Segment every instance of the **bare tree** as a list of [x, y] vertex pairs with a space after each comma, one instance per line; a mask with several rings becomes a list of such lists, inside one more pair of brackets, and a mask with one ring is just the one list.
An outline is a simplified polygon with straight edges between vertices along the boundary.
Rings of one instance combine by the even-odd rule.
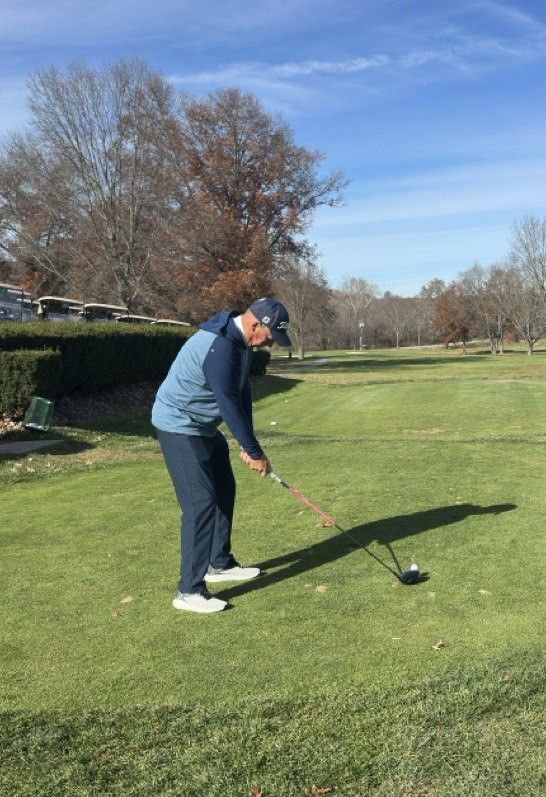
[[386, 325], [394, 337], [395, 345], [398, 349], [403, 337], [410, 325], [413, 313], [412, 300], [386, 292], [382, 298], [378, 303]]
[[535, 344], [542, 338], [546, 331], [546, 309], [541, 295], [537, 292], [535, 284], [526, 280], [525, 275], [521, 270], [515, 267], [511, 267], [504, 270], [504, 288], [508, 302], [507, 306], [508, 322], [518, 338], [521, 338], [526, 341], [528, 355], [533, 354]]
[[94, 70], [79, 62], [64, 71], [54, 68], [37, 71], [29, 81], [30, 128], [9, 141], [0, 156], [0, 254], [20, 272], [20, 276], [106, 300], [120, 300], [132, 309], [185, 308], [195, 319], [228, 303], [244, 304], [269, 289], [281, 256], [308, 253], [304, 233], [317, 206], [339, 204], [346, 183], [339, 173], [319, 177], [322, 154], [296, 145], [290, 128], [278, 118], [271, 117], [254, 97], [232, 88], [199, 100], [184, 94], [179, 102], [167, 80], [142, 62], [132, 59]]
[[504, 354], [504, 345], [505, 337], [510, 328], [510, 317], [513, 305], [512, 282], [509, 271], [505, 265], [498, 263], [490, 266], [488, 270], [486, 289], [488, 295], [493, 309], [494, 317], [494, 322], [496, 326], [496, 339], [498, 343], [498, 350], [500, 354]]
[[333, 304], [337, 317], [337, 325], [338, 333], [343, 339], [345, 347], [357, 348], [362, 338], [363, 330], [368, 323], [370, 307], [378, 294], [377, 286], [360, 277], [351, 277], [344, 280], [339, 290], [335, 291], [333, 295]]
[[525, 217], [515, 225], [510, 256], [512, 264], [521, 270], [528, 287], [533, 290], [546, 302], [546, 219], [540, 219], [532, 214]]
[[276, 283], [277, 293], [288, 309], [290, 318], [290, 336], [296, 346], [299, 359], [304, 359], [305, 353], [312, 342], [321, 342], [324, 336], [324, 329], [334, 324], [333, 313], [329, 305], [330, 293], [323, 269], [318, 266], [312, 257], [301, 258], [296, 256], [290, 256], [285, 264], [282, 277]]
[[423, 285], [415, 300], [414, 307], [414, 323], [417, 336], [417, 345], [421, 346], [423, 334], [427, 338], [432, 339], [433, 331], [433, 323], [437, 298], [445, 290], [446, 286], [443, 280], [435, 278]]
[[502, 330], [499, 324], [499, 306], [495, 301], [491, 289], [490, 273], [477, 263], [459, 275], [459, 282], [461, 290], [467, 298], [475, 320], [488, 337], [492, 355], [498, 354]]
[[12, 254], [68, 285], [126, 303], [131, 308], [143, 305], [148, 288], [148, 276], [154, 268], [172, 256], [171, 221], [169, 158], [164, 143], [175, 122], [173, 92], [167, 81], [139, 60], [123, 61], [96, 71], [76, 62], [63, 72], [53, 67], [36, 72], [29, 81], [30, 130], [12, 139], [4, 154], [1, 172], [3, 221], [11, 233]]

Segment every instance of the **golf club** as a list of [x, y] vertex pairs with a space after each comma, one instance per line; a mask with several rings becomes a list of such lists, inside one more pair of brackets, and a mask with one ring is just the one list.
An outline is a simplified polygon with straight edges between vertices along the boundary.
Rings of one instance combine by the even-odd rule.
[[402, 571], [394, 554], [391, 552], [400, 570], [396, 571], [348, 532], [337, 524], [335, 520], [320, 508], [306, 496], [279, 477], [275, 472], [271, 471], [269, 475], [276, 482], [285, 488], [295, 497], [316, 513], [323, 521], [325, 526], [334, 527], [344, 534], [357, 546], [361, 548], [371, 557], [383, 566], [403, 584], [413, 584], [418, 582], [421, 577], [421, 572], [417, 564], [413, 563], [408, 570]]

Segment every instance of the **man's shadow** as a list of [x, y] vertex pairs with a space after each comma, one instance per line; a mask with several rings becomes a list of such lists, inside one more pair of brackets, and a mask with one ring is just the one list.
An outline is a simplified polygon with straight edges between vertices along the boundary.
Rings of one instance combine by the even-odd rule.
[[[385, 518], [356, 526], [346, 531], [361, 545], [367, 546], [374, 541], [385, 546], [398, 566], [398, 562], [391, 546], [394, 542], [426, 531], [430, 529], [444, 527], [461, 521], [470, 515], [491, 514], [498, 514], [515, 509], [515, 504], [507, 503], [482, 507], [478, 505], [460, 504], [445, 506], [429, 510]], [[311, 546], [258, 563], [262, 573], [257, 579], [223, 590], [215, 595], [227, 600], [267, 587], [339, 559], [358, 549], [358, 545], [341, 532]], [[275, 569], [287, 565], [274, 573], [268, 573], [268, 569]]]

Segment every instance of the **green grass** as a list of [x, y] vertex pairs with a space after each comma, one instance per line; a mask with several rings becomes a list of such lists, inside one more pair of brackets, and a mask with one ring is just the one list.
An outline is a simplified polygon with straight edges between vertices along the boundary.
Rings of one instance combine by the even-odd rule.
[[441, 795], [445, 797], [508, 795], [542, 797], [546, 783], [543, 716], [546, 681], [530, 656], [523, 654], [499, 666], [463, 668], [440, 678], [429, 678], [418, 685], [367, 689], [328, 688], [309, 698], [279, 698], [243, 697], [235, 702], [194, 707], [145, 705], [127, 709], [74, 712], [11, 713], [4, 715], [0, 730], [4, 766], [0, 772], [0, 788], [19, 797], [111, 795], [183, 795], [187, 797], [245, 797], [261, 788], [264, 795], [286, 796], [312, 794], [313, 785], [347, 797], [399, 797]]
[[[254, 780], [268, 795], [302, 795], [316, 783], [342, 795], [542, 795], [539, 736], [544, 704], [536, 697], [544, 672], [543, 649], [546, 357], [514, 353], [502, 357], [402, 350], [351, 355], [319, 355], [325, 365], [274, 360], [273, 374], [256, 386], [255, 425], [276, 470], [335, 517], [338, 523], [392, 565], [395, 557], [406, 567], [414, 558], [431, 576], [426, 582], [406, 588], [340, 533], [329, 528], [281, 487], [246, 470], [233, 454], [239, 490], [234, 533], [235, 552], [243, 562], [260, 564], [266, 573], [259, 581], [217, 589], [235, 608], [207, 618], [176, 613], [170, 606], [178, 565], [178, 507], [145, 414], [60, 431], [67, 440], [59, 451], [11, 458], [0, 465], [0, 520], [2, 551], [0, 693], [4, 794], [248, 795]], [[24, 787], [23, 770], [32, 763], [34, 775]]]

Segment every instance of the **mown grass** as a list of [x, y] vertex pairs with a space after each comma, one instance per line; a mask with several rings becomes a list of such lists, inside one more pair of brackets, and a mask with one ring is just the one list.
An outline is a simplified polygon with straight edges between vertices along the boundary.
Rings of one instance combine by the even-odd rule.
[[178, 566], [178, 509], [145, 412], [62, 430], [67, 439], [61, 451], [8, 459], [0, 468], [2, 556], [0, 673], [4, 764], [2, 773], [5, 794], [249, 795], [253, 780], [268, 795], [302, 795], [316, 783], [342, 795], [541, 795], [540, 738], [543, 703], [537, 694], [543, 676], [543, 544], [546, 383], [534, 373], [538, 360], [517, 354], [499, 358], [476, 357], [477, 365], [459, 365], [450, 351], [438, 365], [438, 378], [419, 378], [423, 353], [364, 353], [364, 357], [332, 355], [326, 364], [303, 367], [274, 362], [275, 373], [256, 386], [255, 424], [277, 471], [336, 517], [340, 525], [390, 563], [418, 561], [431, 579], [412, 587], [404, 587], [343, 535], [326, 527], [282, 488], [247, 471], [233, 454], [239, 489], [234, 537], [236, 555], [266, 571], [259, 581], [217, 589], [235, 608], [208, 619], [178, 614], [169, 606]]
[[5, 713], [0, 720], [0, 740], [3, 764], [0, 774], [2, 794], [35, 797], [106, 795], [136, 797], [167, 795], [190, 797], [248, 797], [251, 793], [291, 797], [330, 792], [347, 797], [426, 797], [436, 794], [446, 797], [508, 795], [542, 796], [546, 782], [543, 717], [546, 681], [543, 668], [537, 668], [535, 656], [525, 654], [484, 667], [469, 667], [396, 688], [342, 689], [330, 686], [312, 697], [269, 699], [245, 696], [237, 701], [196, 706], [141, 706], [111, 710]]

